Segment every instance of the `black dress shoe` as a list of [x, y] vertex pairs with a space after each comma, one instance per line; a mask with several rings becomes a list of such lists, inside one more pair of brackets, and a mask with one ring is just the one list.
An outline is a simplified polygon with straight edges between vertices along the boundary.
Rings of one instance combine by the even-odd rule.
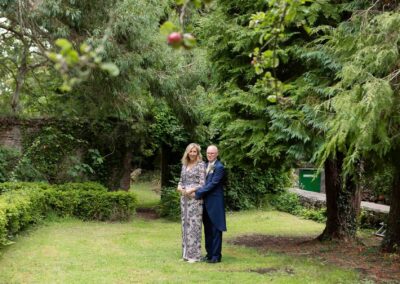
[[201, 260], [203, 262], [208, 262], [206, 261], [210, 260], [210, 258], [206, 256], [204, 257], [202, 257]]
[[222, 261], [219, 259], [209, 259], [208, 258], [207, 263], [218, 263]]

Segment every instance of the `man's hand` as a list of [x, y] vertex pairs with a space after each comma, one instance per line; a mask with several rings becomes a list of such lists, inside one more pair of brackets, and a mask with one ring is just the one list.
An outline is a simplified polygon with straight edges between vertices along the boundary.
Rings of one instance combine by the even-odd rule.
[[194, 197], [194, 193], [196, 189], [194, 188], [190, 188], [186, 190], [183, 190], [183, 192], [184, 196], [189, 197]]

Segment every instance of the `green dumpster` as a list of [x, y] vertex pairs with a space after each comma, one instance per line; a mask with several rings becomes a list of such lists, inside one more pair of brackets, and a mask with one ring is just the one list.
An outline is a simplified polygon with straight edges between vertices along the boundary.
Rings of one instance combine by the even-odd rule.
[[308, 168], [300, 168], [299, 171], [299, 187], [304, 190], [316, 192], [320, 192], [321, 190], [321, 175], [319, 172], [317, 175], [317, 171], [316, 169]]

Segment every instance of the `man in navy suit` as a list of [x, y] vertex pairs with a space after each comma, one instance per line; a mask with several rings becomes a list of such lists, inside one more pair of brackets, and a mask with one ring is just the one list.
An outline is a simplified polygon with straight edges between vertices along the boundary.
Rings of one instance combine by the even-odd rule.
[[214, 145], [210, 145], [207, 149], [207, 157], [208, 161], [207, 165], [205, 185], [199, 189], [195, 191], [195, 199], [203, 199], [203, 220], [205, 236], [205, 245], [207, 254], [205, 260], [209, 263], [214, 263], [221, 262], [222, 254], [221, 255], [222, 245], [222, 232], [227, 230], [226, 225], [224, 200], [223, 185], [225, 173], [223, 164], [217, 159], [218, 155], [218, 148]]

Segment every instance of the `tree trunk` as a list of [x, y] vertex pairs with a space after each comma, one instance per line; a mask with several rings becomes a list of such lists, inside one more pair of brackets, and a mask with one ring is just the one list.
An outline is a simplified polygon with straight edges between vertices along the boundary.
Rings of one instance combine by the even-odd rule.
[[116, 153], [113, 156], [115, 157], [109, 157], [111, 165], [109, 177], [107, 183], [107, 187], [112, 190], [117, 190], [122, 189], [127, 191], [130, 187], [130, 176], [132, 169], [131, 164], [132, 158], [132, 154], [133, 150], [130, 147], [120, 146], [120, 148], [117, 147]]
[[162, 143], [161, 148], [161, 187], [164, 187], [169, 185], [170, 184], [171, 176], [169, 165], [170, 163], [171, 147], [164, 143]]
[[15, 116], [18, 112], [20, 107], [20, 93], [23, 86], [25, 80], [25, 76], [28, 70], [27, 63], [28, 49], [29, 47], [25, 45], [23, 55], [21, 61], [21, 65], [18, 69], [18, 73], [17, 74], [15, 90], [14, 90], [11, 103], [12, 111]]
[[128, 148], [127, 148], [123, 158], [122, 165], [122, 176], [120, 180], [120, 188], [126, 191], [128, 191], [130, 188], [130, 175], [132, 171], [132, 165], [131, 167], [132, 157], [132, 149]]
[[[387, 227], [384, 238], [382, 242], [382, 250], [389, 252], [400, 252], [400, 166], [396, 162], [396, 166], [393, 179], [393, 184], [391, 193], [390, 204], [390, 209], [387, 223]], [[395, 156], [397, 160], [399, 156]]]
[[357, 220], [360, 210], [361, 193], [359, 187], [356, 187], [352, 177], [347, 177], [346, 184], [343, 184], [342, 168], [343, 160], [343, 155], [339, 152], [336, 159], [328, 159], [325, 163], [326, 203], [327, 207], [327, 217], [326, 226], [322, 234], [317, 238], [320, 240], [337, 240], [350, 241], [355, 239], [357, 228]]

